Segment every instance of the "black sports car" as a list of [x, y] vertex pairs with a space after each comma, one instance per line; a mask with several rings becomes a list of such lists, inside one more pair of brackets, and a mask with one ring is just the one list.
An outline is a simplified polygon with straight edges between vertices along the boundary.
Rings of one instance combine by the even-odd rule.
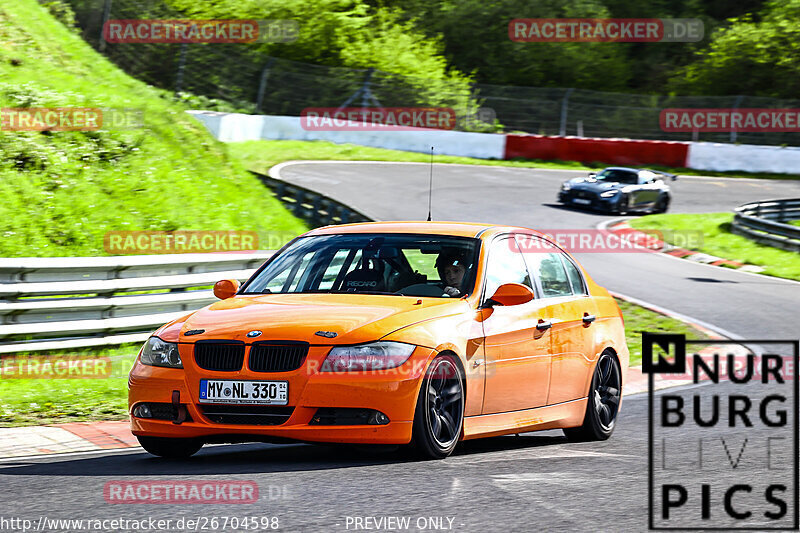
[[585, 178], [574, 178], [563, 183], [558, 194], [558, 201], [571, 206], [587, 207], [606, 212], [621, 214], [636, 211], [648, 211], [656, 213], [662, 213], [667, 211], [671, 199], [670, 188], [665, 181], [668, 178], [674, 181], [677, 176], [651, 170], [620, 167], [609, 167], [597, 173], [591, 173]]

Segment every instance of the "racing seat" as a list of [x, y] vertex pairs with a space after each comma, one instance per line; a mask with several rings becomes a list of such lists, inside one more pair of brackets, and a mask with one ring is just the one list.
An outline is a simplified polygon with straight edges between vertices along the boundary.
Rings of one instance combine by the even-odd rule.
[[366, 264], [362, 264], [357, 268], [347, 274], [344, 279], [342, 285], [342, 290], [350, 292], [369, 291], [378, 291], [385, 292], [386, 290], [383, 272], [382, 263], [372, 259]]

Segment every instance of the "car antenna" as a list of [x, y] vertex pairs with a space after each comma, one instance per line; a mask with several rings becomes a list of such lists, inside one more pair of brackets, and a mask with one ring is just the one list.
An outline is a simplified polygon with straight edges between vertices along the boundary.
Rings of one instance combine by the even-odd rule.
[[434, 148], [432, 145], [431, 149], [430, 166], [429, 190], [429, 207], [427, 221], [432, 221], [431, 211], [432, 189], [432, 182], [433, 160], [433, 156]]

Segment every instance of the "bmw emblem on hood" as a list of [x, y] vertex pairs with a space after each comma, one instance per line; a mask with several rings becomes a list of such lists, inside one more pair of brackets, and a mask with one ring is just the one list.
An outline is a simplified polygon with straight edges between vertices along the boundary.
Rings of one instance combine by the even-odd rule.
[[253, 338], [262, 335], [262, 331], [258, 330], [254, 330], [250, 331], [245, 335], [249, 338]]

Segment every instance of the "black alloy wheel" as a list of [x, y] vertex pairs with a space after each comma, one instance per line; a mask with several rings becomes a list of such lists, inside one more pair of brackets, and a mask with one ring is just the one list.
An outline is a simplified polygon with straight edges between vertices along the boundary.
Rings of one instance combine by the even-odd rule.
[[600, 357], [596, 365], [587, 401], [587, 406], [583, 424], [579, 427], [564, 429], [566, 436], [572, 440], [607, 440], [611, 435], [615, 427], [621, 399], [622, 386], [620, 366], [615, 356], [609, 352], [604, 352]]
[[414, 433], [413, 442], [418, 451], [424, 456], [430, 458], [444, 458], [451, 454], [459, 440], [463, 424], [464, 402], [464, 387], [460, 369], [453, 355], [439, 355], [431, 364], [423, 381], [418, 400], [414, 423]]

